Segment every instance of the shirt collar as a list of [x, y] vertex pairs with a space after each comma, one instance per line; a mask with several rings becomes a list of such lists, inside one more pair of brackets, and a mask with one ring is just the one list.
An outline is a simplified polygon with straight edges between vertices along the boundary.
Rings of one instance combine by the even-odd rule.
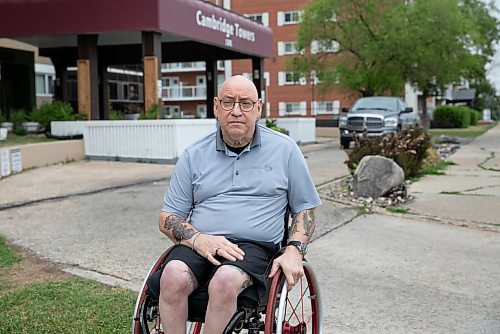
[[[220, 124], [217, 124], [216, 143], [216, 150], [219, 151], [224, 151], [225, 153], [226, 148], [225, 144], [222, 138]], [[255, 130], [254, 137], [250, 145], [250, 149], [256, 146], [260, 146], [261, 144], [260, 124], [256, 124]]]

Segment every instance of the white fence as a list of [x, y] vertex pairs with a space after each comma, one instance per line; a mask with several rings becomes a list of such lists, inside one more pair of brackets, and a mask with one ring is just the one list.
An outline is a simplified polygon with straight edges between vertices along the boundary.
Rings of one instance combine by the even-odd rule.
[[[199, 139], [214, 131], [216, 124], [215, 119], [178, 119], [174, 120], [98, 121], [51, 122], [52, 134], [58, 136], [67, 136], [79, 134], [84, 134], [84, 148], [86, 157], [92, 159], [120, 160], [125, 161], [154, 161], [168, 163], [176, 161], [187, 147]], [[302, 144], [316, 142], [315, 131], [315, 120], [311, 118], [299, 118], [297, 119], [278, 119], [277, 125], [288, 130], [291, 137], [296, 141]]]
[[289, 132], [289, 136], [294, 139], [297, 143], [302, 144], [312, 143], [316, 142], [316, 122], [315, 118], [278, 118], [276, 124], [278, 127], [287, 129]]

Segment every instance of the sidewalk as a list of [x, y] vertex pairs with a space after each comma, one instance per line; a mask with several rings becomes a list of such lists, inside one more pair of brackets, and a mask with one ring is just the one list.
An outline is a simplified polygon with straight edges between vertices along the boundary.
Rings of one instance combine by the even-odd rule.
[[414, 201], [406, 205], [410, 212], [424, 218], [465, 226], [476, 226], [500, 231], [500, 124], [481, 136], [462, 147], [447, 160], [456, 164], [448, 167], [445, 171], [446, 175], [429, 175], [424, 177], [410, 186], [409, 192], [415, 197]]

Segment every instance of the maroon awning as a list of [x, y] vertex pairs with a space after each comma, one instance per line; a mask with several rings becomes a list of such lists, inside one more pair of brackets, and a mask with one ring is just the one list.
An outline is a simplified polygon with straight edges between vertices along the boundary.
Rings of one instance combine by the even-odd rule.
[[98, 46], [141, 44], [141, 31], [154, 31], [162, 33], [162, 42], [173, 43], [191, 41], [214, 46], [233, 52], [264, 58], [273, 56], [273, 35], [271, 30], [242, 16], [206, 2], [194, 0], [28, 0], [0, 0], [0, 37], [14, 38], [42, 48], [67, 47], [76, 47], [78, 34], [99, 34]]

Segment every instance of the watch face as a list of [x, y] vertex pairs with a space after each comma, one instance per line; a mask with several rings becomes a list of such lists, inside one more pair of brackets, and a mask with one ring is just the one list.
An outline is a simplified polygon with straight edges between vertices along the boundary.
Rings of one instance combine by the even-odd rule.
[[305, 255], [307, 252], [307, 244], [305, 244], [299, 241], [291, 241], [287, 244], [290, 245], [292, 245], [296, 247], [302, 255]]

